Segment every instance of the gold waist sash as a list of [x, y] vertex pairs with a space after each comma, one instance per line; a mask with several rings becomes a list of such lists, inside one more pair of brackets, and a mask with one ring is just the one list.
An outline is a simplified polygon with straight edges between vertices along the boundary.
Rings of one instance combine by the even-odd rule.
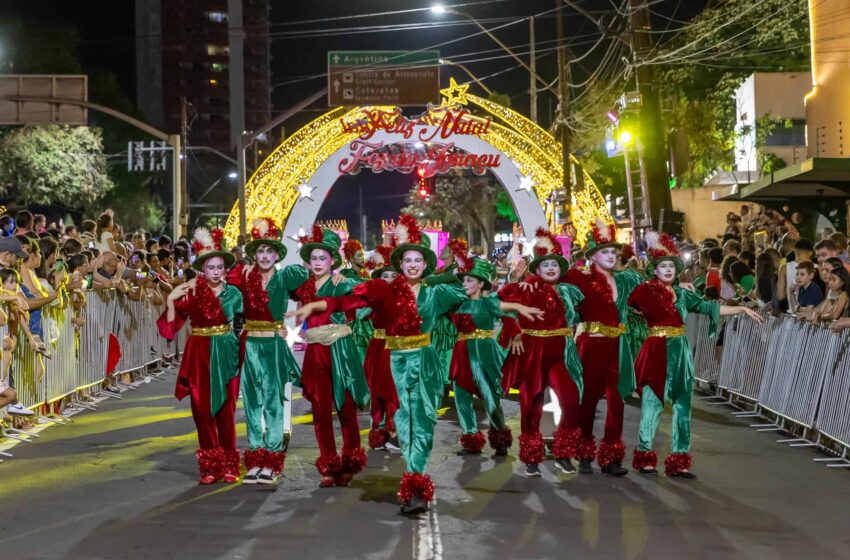
[[422, 348], [431, 344], [430, 332], [422, 334], [409, 336], [385, 336], [385, 347], [389, 350], [408, 350]]
[[534, 337], [558, 337], [562, 336], [569, 337], [573, 337], [573, 329], [569, 327], [563, 327], [565, 328], [551, 329], [545, 329], [541, 330], [535, 329], [522, 329], [522, 333]]
[[385, 340], [386, 338], [386, 333], [385, 329], [374, 329], [372, 338], [378, 340]]
[[648, 337], [673, 337], [684, 336], [686, 332], [685, 327], [661, 326], [657, 326], [648, 328]]
[[334, 324], [329, 324], [311, 328], [306, 331], [306, 342], [309, 344], [320, 344], [324, 346], [329, 346], [338, 340], [353, 333], [348, 325]]
[[231, 332], [231, 324], [226, 324], [218, 325], [210, 327], [193, 327], [190, 335], [196, 336], [209, 337], [221, 335]]
[[457, 341], [472, 340], [478, 340], [489, 339], [493, 338], [494, 332], [493, 330], [477, 329], [471, 332], [465, 333], [458, 333], [457, 337]]
[[246, 320], [244, 324], [244, 330], [250, 332], [274, 332], [284, 328], [284, 321], [279, 321], [275, 322], [273, 321], [251, 320]]
[[625, 333], [626, 329], [625, 325], [622, 323], [615, 327], [598, 322], [584, 322], [584, 332], [591, 334], [599, 334], [609, 338], [616, 338]]

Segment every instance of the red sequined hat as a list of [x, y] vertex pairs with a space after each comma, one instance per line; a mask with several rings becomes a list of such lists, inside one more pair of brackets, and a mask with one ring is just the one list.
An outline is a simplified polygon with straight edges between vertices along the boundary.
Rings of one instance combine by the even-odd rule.
[[597, 218], [597, 223], [589, 233], [588, 233], [584, 250], [585, 254], [588, 258], [594, 253], [604, 248], [613, 247], [617, 249], [622, 249], [622, 244], [617, 241], [617, 231], [616, 227], [613, 223], [607, 224]]
[[560, 265], [562, 272], [566, 272], [569, 267], [569, 262], [563, 257], [562, 248], [560, 244], [552, 233], [546, 229], [541, 227], [536, 230], [533, 248], [534, 257], [529, 266], [530, 273], [535, 274], [540, 263], [546, 260], [555, 260]]
[[259, 246], [264, 245], [270, 246], [276, 250], [278, 254], [278, 262], [284, 259], [287, 253], [286, 248], [282, 241], [282, 232], [273, 219], [266, 217], [254, 219], [250, 233], [252, 238], [245, 246], [245, 253], [252, 259], [254, 259], [254, 255]]
[[195, 230], [191, 246], [195, 257], [191, 267], [199, 271], [203, 271], [203, 262], [208, 259], [214, 257], [219, 257], [223, 259], [226, 267], [229, 268], [235, 264], [235, 257], [230, 252], [222, 250], [223, 231], [219, 228], [215, 228], [211, 230], [204, 227], [200, 227]]
[[646, 271], [648, 276], [653, 276], [656, 267], [662, 262], [666, 260], [672, 261], [676, 267], [677, 274], [681, 272], [684, 268], [684, 263], [679, 256], [677, 247], [673, 239], [668, 235], [664, 233], [660, 234], [652, 231], [647, 233], [645, 238], [647, 243], [647, 267]]

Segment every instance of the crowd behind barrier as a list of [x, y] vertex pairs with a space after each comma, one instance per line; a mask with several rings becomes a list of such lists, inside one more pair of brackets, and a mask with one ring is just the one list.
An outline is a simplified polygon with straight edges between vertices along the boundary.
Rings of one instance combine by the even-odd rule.
[[[18, 402], [37, 413], [40, 417], [62, 422], [65, 418], [59, 413], [65, 404], [85, 408], [95, 408], [91, 401], [92, 395], [120, 396], [121, 389], [135, 388], [134, 380], [141, 375], [161, 373], [156, 367], [175, 356], [175, 350], [185, 342], [186, 334], [182, 331], [175, 342], [169, 342], [158, 335], [156, 324], [161, 308], [145, 300], [134, 301], [114, 290], [87, 290], [86, 295], [87, 302], [82, 314], [86, 324], [76, 329], [71, 320], [73, 314], [70, 308], [53, 310], [43, 318], [54, 325], [45, 327], [46, 341], [51, 357], [43, 357], [31, 350], [24, 336], [19, 335], [12, 359], [11, 374], [15, 380]], [[120, 358], [111, 372], [107, 370], [109, 359], [110, 339], [114, 340], [120, 349]], [[123, 383], [120, 377], [130, 374], [130, 383]], [[0, 329], [0, 335], [6, 336], [8, 330], [5, 326]], [[112, 391], [103, 392], [108, 385]]]
[[688, 315], [687, 332], [694, 354], [696, 380], [720, 400], [749, 410], [749, 415], [766, 418], [770, 424], [753, 425], [769, 431], [785, 430], [800, 437], [780, 441], [796, 446], [815, 446], [839, 455], [830, 466], [850, 466], [847, 457], [850, 446], [850, 339], [850, 332], [835, 333], [824, 327], [800, 321], [791, 316], [768, 316], [763, 325], [735, 317], [725, 323], [721, 348], [716, 339], [707, 337], [708, 322], [704, 315]]

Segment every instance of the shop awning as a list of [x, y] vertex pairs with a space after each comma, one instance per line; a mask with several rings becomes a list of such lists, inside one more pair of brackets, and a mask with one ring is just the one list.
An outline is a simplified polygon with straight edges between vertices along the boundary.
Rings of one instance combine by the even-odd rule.
[[840, 158], [812, 158], [795, 165], [784, 168], [763, 177], [759, 180], [750, 184], [736, 185], [714, 191], [714, 199], [730, 201], [736, 200], [761, 201], [773, 201], [797, 198], [850, 198], [850, 159]]

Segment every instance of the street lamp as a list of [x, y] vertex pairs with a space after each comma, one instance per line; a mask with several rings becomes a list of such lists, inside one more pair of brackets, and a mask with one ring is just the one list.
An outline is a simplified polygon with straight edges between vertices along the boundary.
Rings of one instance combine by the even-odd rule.
[[444, 6], [440, 4], [436, 4], [431, 7], [431, 12], [435, 14], [444, 14], [448, 12], [448, 11], [445, 6]]

